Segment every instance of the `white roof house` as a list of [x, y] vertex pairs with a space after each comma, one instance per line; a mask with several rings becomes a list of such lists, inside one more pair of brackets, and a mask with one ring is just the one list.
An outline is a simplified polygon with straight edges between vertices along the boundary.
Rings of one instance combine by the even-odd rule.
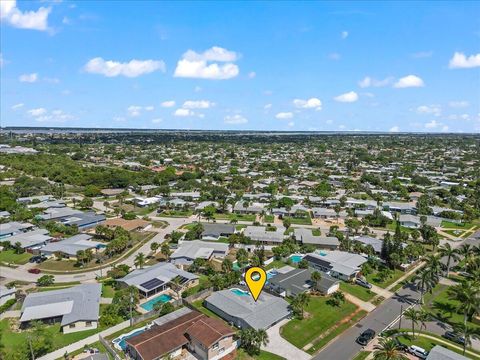
[[285, 231], [284, 227], [278, 228], [274, 231], [266, 231], [266, 227], [258, 226], [247, 226], [244, 230], [244, 235], [250, 238], [255, 241], [266, 243], [282, 243], [285, 238], [284, 231]]
[[208, 260], [213, 257], [224, 258], [228, 253], [229, 249], [229, 245], [225, 243], [208, 242], [199, 240], [194, 240], [192, 241], [183, 241], [175, 251], [170, 257], [171, 262], [175, 264], [182, 265], [187, 265], [192, 263], [195, 259], [199, 258], [203, 259]]
[[349, 280], [356, 276], [356, 275], [360, 270], [363, 263], [367, 262], [367, 259], [360, 255], [337, 250], [333, 251], [322, 251], [308, 254], [303, 258], [309, 262], [310, 266], [325, 272], [334, 277], [340, 278], [345, 280]]

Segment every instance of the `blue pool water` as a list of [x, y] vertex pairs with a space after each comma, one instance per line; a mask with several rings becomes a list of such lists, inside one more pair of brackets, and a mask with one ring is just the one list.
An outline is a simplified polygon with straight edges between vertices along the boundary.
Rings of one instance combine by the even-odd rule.
[[231, 293], [232, 291], [235, 295], [240, 296], [248, 296], [249, 294], [249, 293], [240, 289], [234, 288], [235, 289], [231, 289]]
[[136, 331], [132, 333], [127, 336], [121, 337], [121, 339], [118, 343], [118, 344], [124, 352], [126, 348], [126, 342], [125, 340], [140, 334], [144, 332], [147, 329], [143, 328], [142, 329], [136, 330]]
[[148, 311], [154, 310], [153, 309], [155, 304], [159, 302], [165, 303], [171, 300], [172, 298], [171, 296], [164, 294], [161, 295], [150, 300], [141, 305], [142, 308]]
[[290, 257], [290, 258], [293, 264], [294, 263], [298, 263], [302, 260], [303, 256], [301, 255], [293, 255], [291, 256]]

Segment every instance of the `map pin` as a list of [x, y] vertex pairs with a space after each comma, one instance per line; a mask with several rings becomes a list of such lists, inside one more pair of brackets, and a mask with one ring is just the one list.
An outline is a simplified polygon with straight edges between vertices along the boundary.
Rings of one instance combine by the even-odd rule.
[[254, 300], [257, 301], [258, 298], [262, 291], [267, 279], [267, 276], [265, 270], [259, 267], [251, 267], [246, 271], [244, 278], [247, 285]]

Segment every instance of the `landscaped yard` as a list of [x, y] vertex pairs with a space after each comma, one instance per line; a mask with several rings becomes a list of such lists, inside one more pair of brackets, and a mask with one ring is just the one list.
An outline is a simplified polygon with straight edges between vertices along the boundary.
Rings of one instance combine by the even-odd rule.
[[340, 289], [364, 301], [368, 301], [372, 299], [376, 294], [372, 291], [359, 285], [357, 285], [341, 281], [340, 285]]
[[378, 275], [379, 272], [375, 272], [367, 275], [366, 277], [367, 281], [378, 286], [382, 288], [386, 288], [397, 280], [406, 273], [400, 270], [396, 269], [392, 271], [392, 275], [388, 278], [382, 281], [382, 280]]
[[25, 252], [21, 254], [16, 254], [14, 250], [8, 250], [4, 251], [0, 251], [0, 261], [1, 263], [12, 264], [17, 264], [19, 265], [27, 263], [32, 256], [32, 254]]
[[[53, 348], [58, 349], [67, 345], [75, 342], [97, 333], [103, 329], [99, 328], [90, 330], [67, 334], [63, 334], [60, 330], [60, 324], [56, 324], [45, 327], [51, 335], [53, 342]], [[17, 332], [12, 331], [10, 327], [10, 319], [5, 319], [0, 321], [0, 331], [2, 334], [1, 341], [4, 346], [6, 351], [8, 351], [20, 348], [27, 343], [27, 331]]]
[[282, 357], [272, 353], [265, 351], [261, 350], [259, 355], [253, 356], [253, 357], [249, 355], [242, 349], [238, 349], [237, 353], [236, 360], [282, 360], [286, 359]]
[[113, 298], [115, 293], [115, 291], [114, 287], [110, 284], [106, 282], [102, 284], [102, 297], [107, 298]]
[[266, 223], [273, 223], [274, 221], [274, 215], [266, 215], [263, 217], [263, 221]]
[[330, 329], [337, 324], [343, 319], [353, 313], [356, 309], [355, 305], [347, 301], [337, 308], [327, 304], [328, 297], [311, 297], [308, 305], [305, 310], [305, 319], [302, 320], [296, 319], [291, 320], [281, 328], [281, 335], [288, 341], [297, 347], [301, 349], [307, 344], [312, 342], [319, 337], [326, 331]]
[[475, 225], [472, 223], [463, 223], [459, 224], [452, 222], [444, 220], [441, 222], [441, 226], [442, 228], [459, 229], [464, 229], [462, 230], [468, 229]]
[[283, 261], [279, 260], [274, 260], [272, 263], [268, 264], [265, 268], [265, 270], [274, 269], [272, 268], [277, 268], [277, 269], [282, 267], [286, 265]]
[[304, 225], [311, 225], [312, 223], [310, 216], [305, 216], [307, 217], [284, 217], [284, 219], [286, 219], [290, 220], [291, 224]]
[[203, 306], [203, 300], [198, 300], [192, 303], [192, 305], [199, 311], [210, 317], [215, 318], [222, 320], [224, 320], [223, 319], [219, 317], [219, 316]]
[[214, 214], [214, 219], [226, 220], [230, 220], [235, 219], [238, 221], [245, 221], [252, 222], [256, 220], [256, 215], [252, 214], [225, 214], [218, 213]]
[[175, 210], [166, 210], [162, 212], [157, 216], [166, 217], [188, 217], [192, 215], [194, 213], [190, 210], [185, 211]]

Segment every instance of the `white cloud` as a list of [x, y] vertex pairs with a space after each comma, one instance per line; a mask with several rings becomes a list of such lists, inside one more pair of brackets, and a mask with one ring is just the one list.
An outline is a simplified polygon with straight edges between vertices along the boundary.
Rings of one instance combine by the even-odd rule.
[[54, 110], [47, 114], [43, 115], [36, 118], [35, 120], [39, 122], [64, 122], [72, 120], [76, 118], [73, 115], [66, 113], [62, 110]]
[[287, 126], [289, 127], [293, 127], [295, 124], [295, 122], [291, 121], [289, 122], [288, 122]]
[[350, 92], [345, 93], [335, 97], [334, 100], [340, 102], [349, 103], [356, 102], [358, 99], [358, 94], [355, 92], [354, 91], [350, 91]]
[[165, 101], [161, 103], [161, 106], [165, 108], [169, 108], [175, 106], [176, 102], [173, 100], [167, 100], [169, 101]]
[[293, 118], [293, 113], [291, 112], [280, 112], [275, 115], [275, 117], [278, 119], [288, 119]]
[[161, 123], [163, 120], [160, 118], [154, 118], [156, 119], [152, 119], [151, 122], [156, 124], [157, 123]]
[[251, 80], [252, 79], [256, 77], [256, 72], [253, 71], [249, 73], [248, 76]]
[[133, 117], [137, 117], [141, 115], [142, 107], [140, 106], [132, 105], [127, 108], [127, 113], [128, 111], [129, 116]]
[[176, 110], [173, 115], [179, 117], [183, 117], [194, 116], [195, 114], [192, 110], [188, 109], [180, 108]]
[[468, 101], [450, 101], [449, 104], [450, 107], [455, 108], [462, 108], [470, 106]]
[[342, 39], [346, 39], [348, 37], [349, 33], [348, 31], [342, 31], [341, 33], [341, 37]]
[[221, 80], [228, 79], [235, 77], [239, 74], [239, 67], [234, 63], [239, 57], [237, 53], [220, 47], [215, 46], [200, 54], [192, 50], [188, 50], [178, 62], [174, 74], [175, 77], [211, 79]]
[[25, 11], [23, 12], [16, 7], [16, 0], [0, 0], [0, 19], [14, 27], [24, 29], [29, 29], [43, 31], [49, 30], [48, 25], [48, 17], [51, 11], [51, 8], [40, 7], [37, 11]]
[[311, 98], [306, 100], [300, 99], [294, 99], [293, 102], [294, 106], [298, 108], [311, 109], [321, 110], [322, 106], [322, 103], [320, 99], [316, 98]]
[[124, 122], [127, 120], [123, 117], [119, 116], [114, 116], [113, 119], [113, 121], [118, 122]]
[[441, 124], [434, 119], [432, 120], [424, 125], [426, 129], [432, 129], [436, 128], [441, 125]]
[[10, 108], [13, 110], [16, 110], [21, 108], [25, 105], [23, 103], [19, 103], [14, 105]]
[[439, 105], [421, 105], [416, 108], [416, 112], [420, 114], [427, 114], [436, 116], [440, 116], [442, 112], [441, 106]]
[[237, 125], [240, 124], [244, 124], [248, 122], [248, 119], [247, 119], [243, 116], [239, 114], [234, 114], [236, 115], [229, 115], [225, 116], [224, 121], [224, 123], [229, 124]]
[[422, 87], [424, 86], [424, 82], [420, 77], [413, 75], [409, 75], [399, 79], [394, 85], [395, 88], [401, 88], [418, 87]]
[[271, 105], [273, 104], [269, 103], [265, 105], [264, 104], [264, 109], [267, 110], [271, 108], [273, 106]]
[[389, 132], [393, 132], [393, 133], [397, 132], [401, 131], [400, 130], [399, 126], [394, 126], [390, 128]]
[[33, 73], [29, 74], [23, 74], [19, 76], [19, 81], [22, 82], [34, 83], [35, 82], [38, 80], [38, 74], [36, 73]]
[[188, 100], [186, 101], [185, 101], [182, 107], [186, 109], [206, 109], [214, 106], [216, 104], [207, 100]]
[[449, 63], [449, 68], [453, 69], [460, 68], [469, 68], [480, 67], [480, 53], [473, 55], [467, 56], [463, 53], [459, 52], [455, 52], [452, 58]]
[[194, 91], [197, 92], [197, 93], [202, 91], [202, 88], [199, 86], [195, 86]]
[[375, 79], [368, 76], [367, 76], [361, 80], [358, 84], [361, 88], [376, 87], [383, 87], [388, 85], [392, 83], [394, 79], [392, 77], [388, 77], [384, 79], [380, 80]]
[[123, 76], [130, 77], [136, 77], [156, 71], [160, 71], [165, 72], [166, 70], [165, 63], [161, 60], [138, 60], [134, 59], [128, 62], [123, 63], [115, 61], [106, 61], [99, 56], [88, 61], [84, 68], [87, 73], [100, 74], [109, 77]]
[[43, 115], [48, 111], [44, 108], [36, 108], [34, 109], [28, 110], [27, 113], [31, 116], [35, 117]]

